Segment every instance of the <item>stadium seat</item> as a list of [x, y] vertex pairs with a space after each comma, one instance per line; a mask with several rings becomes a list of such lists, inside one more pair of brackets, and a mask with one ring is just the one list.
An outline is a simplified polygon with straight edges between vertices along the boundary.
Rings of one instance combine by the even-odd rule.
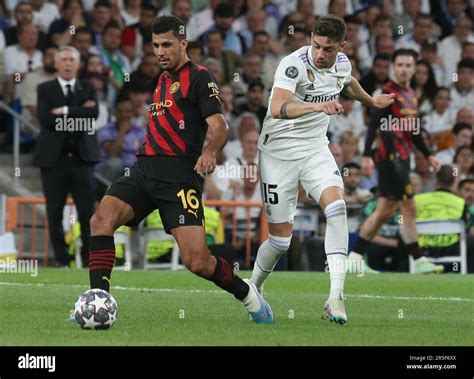
[[[459, 256], [446, 256], [438, 258], [429, 258], [434, 263], [451, 263], [457, 262], [461, 264], [461, 274], [467, 274], [467, 259], [466, 236], [466, 227], [464, 221], [458, 220], [450, 220], [448, 221], [444, 220], [442, 221], [420, 221], [416, 223], [417, 229], [419, 235], [432, 235], [455, 234], [460, 234], [460, 238], [459, 242], [460, 248], [460, 252]], [[410, 273], [413, 273], [415, 268], [413, 256], [409, 256], [409, 267]]]
[[114, 234], [114, 242], [116, 245], [120, 244], [124, 246], [124, 258], [125, 258], [123, 266], [115, 266], [113, 270], [123, 270], [127, 271], [132, 269], [132, 260], [131, 249], [130, 234], [128, 230], [122, 230], [118, 229]]
[[[173, 236], [166, 233], [163, 228], [151, 227], [146, 227], [143, 222], [139, 224], [140, 244], [140, 250], [143, 260], [143, 267], [145, 270], [150, 269], [170, 269], [174, 271], [181, 269], [185, 269], [183, 265], [179, 264], [179, 249], [177, 244]], [[149, 241], [173, 241], [173, 246], [171, 254], [171, 263], [149, 263], [146, 257], [147, 245]]]

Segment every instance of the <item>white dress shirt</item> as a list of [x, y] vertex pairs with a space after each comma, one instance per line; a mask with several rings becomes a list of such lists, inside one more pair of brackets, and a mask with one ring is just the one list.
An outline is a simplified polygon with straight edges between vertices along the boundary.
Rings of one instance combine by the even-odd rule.
[[[67, 86], [68, 84], [71, 85], [71, 91], [75, 92], [74, 91], [74, 86], [76, 82], [76, 78], [74, 78], [68, 81], [58, 76], [57, 79], [60, 85], [62, 90], [65, 97], [67, 97]], [[63, 112], [66, 116], [68, 113], [68, 106], [63, 106]]]

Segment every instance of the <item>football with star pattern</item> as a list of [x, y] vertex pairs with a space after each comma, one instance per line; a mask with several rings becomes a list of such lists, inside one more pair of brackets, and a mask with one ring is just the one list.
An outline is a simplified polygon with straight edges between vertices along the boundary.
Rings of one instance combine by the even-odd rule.
[[117, 315], [118, 309], [116, 301], [111, 294], [104, 290], [95, 288], [97, 289], [91, 289], [80, 295], [75, 304], [74, 317], [77, 323], [84, 329], [108, 329], [113, 326], [117, 319]]

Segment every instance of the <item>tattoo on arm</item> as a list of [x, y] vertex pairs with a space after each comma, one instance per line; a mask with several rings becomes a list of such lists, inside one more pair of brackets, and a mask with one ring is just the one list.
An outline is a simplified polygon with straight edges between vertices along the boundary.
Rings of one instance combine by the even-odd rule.
[[287, 108], [290, 103], [291, 102], [286, 102], [282, 104], [280, 108], [280, 112], [279, 117], [282, 119], [287, 119], [289, 118], [287, 114]]

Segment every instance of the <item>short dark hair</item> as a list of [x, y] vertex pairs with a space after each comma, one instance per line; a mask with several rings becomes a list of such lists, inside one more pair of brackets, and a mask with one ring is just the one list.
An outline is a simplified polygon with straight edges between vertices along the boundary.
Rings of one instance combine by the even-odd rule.
[[229, 4], [222, 2], [218, 4], [213, 13], [214, 17], [224, 17], [226, 18], [235, 17], [235, 15], [234, 8]]
[[17, 11], [20, 6], [25, 5], [29, 6], [31, 9], [32, 7], [31, 3], [30, 3], [26, 1], [21, 1], [17, 3], [14, 9], [14, 11]]
[[110, 20], [105, 27], [103, 31], [103, 35], [105, 35], [108, 30], [111, 29], [117, 29], [121, 31], [122, 30], [120, 26], [115, 20]]
[[454, 164], [455, 163], [457, 159], [460, 154], [464, 149], [468, 149], [471, 153], [472, 155], [472, 150], [470, 146], [468, 145], [464, 145], [459, 147], [458, 147], [455, 152], [453, 159]]
[[86, 26], [81, 26], [76, 29], [74, 34], [73, 37], [78, 34], [89, 34], [93, 43], [94, 39], [94, 35], [92, 31]]
[[360, 22], [357, 16], [353, 15], [348, 15], [343, 18], [345, 19], [343, 19], [346, 24], [355, 24], [360, 25]]
[[268, 37], [270, 37], [270, 36], [266, 31], [260, 30], [262, 31], [257, 31], [253, 33], [253, 39], [257, 39], [255, 38], [261, 35]]
[[474, 46], [474, 42], [469, 41], [465, 41], [462, 45], [463, 49], [464, 48], [468, 46]]
[[158, 13], [158, 9], [153, 4], [147, 3], [145, 3], [141, 5], [141, 12], [146, 11], [151, 11], [156, 15]]
[[201, 42], [199, 41], [190, 41], [188, 44], [187, 48], [188, 52], [189, 50], [198, 49], [203, 53], [204, 53], [203, 47]]
[[450, 93], [450, 89], [446, 87], [442, 86], [438, 87], [437, 87], [435, 92], [433, 98], [437, 96], [439, 93], [443, 91], [448, 92], [449, 95]]
[[470, 59], [463, 59], [458, 63], [457, 68], [458, 72], [461, 69], [466, 68], [474, 70], [474, 60]]
[[63, 4], [63, 10], [67, 9], [75, 2], [79, 4], [82, 9], [83, 7], [83, 5], [81, 0], [65, 0]]
[[465, 178], [467, 179], [464, 179], [460, 181], [458, 186], [458, 190], [461, 190], [465, 185], [470, 184], [474, 184], [474, 179], [470, 178]]
[[428, 20], [433, 21], [433, 19], [430, 14], [424, 13], [419, 13], [415, 18], [415, 26], [417, 22], [422, 19], [430, 19]]
[[295, 27], [292, 31], [292, 34], [288, 33], [288, 38], [290, 38], [294, 35], [298, 33], [302, 33], [306, 35], [306, 31], [303, 29], [299, 27]]
[[155, 19], [152, 25], [152, 34], [161, 34], [166, 33], [170, 31], [180, 40], [186, 39], [186, 28], [184, 22], [179, 18], [170, 14], [169, 16], [161, 16]]
[[94, 8], [103, 7], [105, 7], [111, 9], [112, 7], [109, 1], [107, 0], [99, 0], [95, 2]]
[[418, 60], [418, 54], [415, 50], [411, 49], [401, 48], [402, 49], [397, 49], [392, 55], [392, 62], [396, 62], [395, 61], [398, 56], [410, 56], [414, 58], [415, 64]]
[[222, 40], [223, 38], [221, 34], [218, 30], [212, 30], [208, 32], [207, 33], [207, 37], [208, 39], [210, 35], [218, 35]]
[[441, 186], [445, 187], [449, 187], [453, 185], [455, 181], [454, 169], [453, 166], [449, 165], [443, 165], [437, 173], [436, 176], [437, 180]]
[[456, 123], [453, 128], [452, 131], [452, 133], [456, 135], [460, 133], [462, 130], [467, 129], [471, 131], [472, 131], [472, 126], [467, 123]]
[[389, 54], [385, 54], [379, 53], [377, 54], [376, 54], [373, 60], [373, 64], [374, 64], [379, 60], [387, 61], [390, 62], [390, 56]]
[[347, 170], [354, 169], [361, 170], [361, 166], [358, 163], [354, 162], [348, 162], [350, 163], [346, 163], [342, 168], [342, 171], [345, 172]]
[[248, 89], [247, 92], [253, 91], [255, 89], [253, 88], [259, 87], [263, 90], [266, 88], [262, 82], [263, 81], [254, 81], [248, 85]]
[[388, 15], [384, 14], [381, 14], [377, 16], [374, 21], [374, 25], [375, 25], [380, 22], [390, 21], [392, 20]]
[[333, 39], [338, 42], [342, 42], [345, 38], [346, 32], [346, 25], [343, 19], [333, 14], [329, 14], [329, 15], [318, 18], [314, 25], [313, 32], [315, 35], [327, 37]]
[[129, 98], [128, 94], [122, 93], [120, 93], [116, 100], [115, 104], [115, 108], [117, 108], [118, 104], [121, 103], [126, 102], [130, 102], [130, 96]]

